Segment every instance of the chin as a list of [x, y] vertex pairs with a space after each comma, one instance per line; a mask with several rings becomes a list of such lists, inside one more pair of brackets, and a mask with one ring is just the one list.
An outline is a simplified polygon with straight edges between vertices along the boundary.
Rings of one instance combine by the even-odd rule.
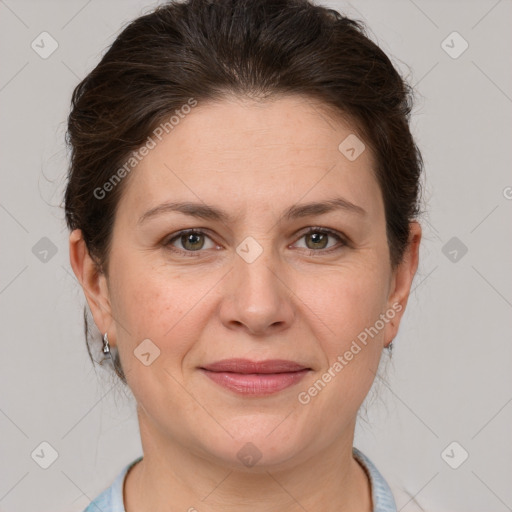
[[306, 457], [308, 448], [312, 446], [312, 440], [303, 438], [297, 428], [297, 424], [288, 423], [283, 416], [270, 415], [264, 419], [261, 414], [256, 417], [252, 415], [221, 423], [233, 437], [224, 431], [219, 435], [201, 441], [202, 449], [207, 452], [207, 458], [216, 464], [220, 461], [232, 470], [256, 473], [271, 470], [287, 469]]

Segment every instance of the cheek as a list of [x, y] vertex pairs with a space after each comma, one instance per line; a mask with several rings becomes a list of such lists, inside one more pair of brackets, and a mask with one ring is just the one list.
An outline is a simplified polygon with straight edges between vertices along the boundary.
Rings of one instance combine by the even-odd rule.
[[318, 326], [318, 335], [320, 340], [330, 340], [327, 347], [329, 351], [341, 349], [348, 344], [367, 328], [374, 325], [386, 306], [387, 292], [387, 277], [386, 270], [380, 266], [364, 264], [340, 267], [322, 275], [317, 275], [298, 284], [299, 290], [297, 294], [306, 306], [304, 312], [310, 319], [311, 323]]
[[207, 276], [188, 278], [177, 270], [164, 265], [153, 267], [139, 260], [139, 264], [119, 265], [114, 282], [119, 284], [114, 290], [112, 307], [116, 321], [119, 325], [118, 330], [119, 345], [126, 356], [126, 364], [138, 370], [137, 360], [130, 356], [144, 340], [149, 339], [159, 350], [159, 356], [151, 366], [154, 370], [173, 369], [173, 375], [179, 377], [181, 363], [186, 354], [198, 339], [206, 321], [214, 313], [209, 306], [208, 293], [216, 280]]
[[[304, 311], [308, 311], [308, 322], [316, 327], [315, 336], [324, 356], [323, 364], [314, 381], [301, 388], [300, 400], [309, 400], [312, 408], [306, 411], [312, 416], [323, 416], [318, 411], [329, 410], [333, 417], [344, 418], [353, 418], [374, 382], [382, 352], [382, 337], [385, 330], [370, 331], [385, 310], [387, 286], [385, 269], [365, 265], [360, 268], [353, 266], [337, 270], [320, 281], [324, 283], [323, 293], [319, 292], [319, 287], [313, 289], [320, 293], [312, 293], [311, 289], [303, 288], [301, 297], [307, 306]], [[339, 425], [334, 422], [333, 428], [336, 432]]]
[[166, 407], [172, 408], [177, 406], [182, 388], [182, 361], [197, 337], [197, 326], [192, 321], [193, 315], [186, 313], [191, 309], [188, 298], [182, 291], [179, 278], [167, 279], [159, 273], [148, 271], [130, 275], [118, 276], [123, 284], [116, 293], [115, 310], [121, 362], [127, 378], [128, 384], [139, 404], [143, 404], [153, 416], [165, 405], [158, 400], [163, 399]]
[[[150, 337], [155, 336], [159, 328], [169, 321], [169, 316], [176, 313], [176, 303], [177, 287], [169, 286], [165, 280], [157, 278], [153, 272], [144, 270], [139, 267], [137, 272], [132, 272], [126, 266], [124, 271], [118, 271], [115, 281], [120, 284], [116, 288], [112, 307], [117, 320], [127, 329], [130, 338]], [[171, 305], [175, 306], [171, 310]], [[158, 319], [157, 325], [154, 323]]]

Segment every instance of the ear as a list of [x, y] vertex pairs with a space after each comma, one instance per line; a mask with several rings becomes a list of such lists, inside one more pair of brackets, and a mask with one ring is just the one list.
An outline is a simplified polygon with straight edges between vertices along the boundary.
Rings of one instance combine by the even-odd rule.
[[393, 310], [395, 313], [394, 317], [386, 324], [385, 339], [385, 347], [388, 347], [397, 334], [399, 325], [402, 317], [405, 311], [410, 292], [413, 279], [416, 273], [419, 261], [419, 250], [422, 233], [421, 225], [418, 222], [414, 221], [409, 224], [410, 233], [408, 244], [402, 261], [397, 267], [393, 273], [390, 284], [390, 290], [387, 305], [387, 311]]
[[102, 334], [108, 331], [109, 337], [109, 344], [114, 347], [116, 342], [115, 327], [115, 323], [113, 321], [107, 277], [90, 255], [82, 235], [81, 230], [76, 229], [71, 232], [69, 240], [69, 245], [70, 261], [73, 271], [82, 287], [96, 325]]

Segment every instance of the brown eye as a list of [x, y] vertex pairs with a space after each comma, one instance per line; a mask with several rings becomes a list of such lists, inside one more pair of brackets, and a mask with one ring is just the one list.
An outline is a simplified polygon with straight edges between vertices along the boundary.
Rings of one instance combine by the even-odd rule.
[[309, 233], [305, 235], [305, 239], [310, 241], [311, 245], [306, 242], [307, 247], [311, 249], [325, 249], [327, 245], [329, 236], [328, 234], [317, 232], [312, 232], [314, 233]]
[[202, 234], [194, 233], [189, 233], [181, 235], [180, 240], [183, 247], [187, 250], [191, 250], [193, 251], [201, 249], [204, 245], [204, 238]]
[[[343, 236], [334, 231], [321, 228], [311, 228], [300, 237], [305, 240], [305, 244], [304, 249], [308, 250], [310, 254], [317, 253], [322, 253], [343, 248], [344, 246], [348, 245]], [[334, 243], [329, 244], [329, 239], [334, 239]]]
[[[189, 230], [178, 233], [167, 241], [164, 245], [177, 252], [188, 253], [198, 252], [204, 249], [210, 249], [216, 246], [211, 239], [211, 238], [201, 231]], [[208, 240], [211, 243], [207, 246]]]

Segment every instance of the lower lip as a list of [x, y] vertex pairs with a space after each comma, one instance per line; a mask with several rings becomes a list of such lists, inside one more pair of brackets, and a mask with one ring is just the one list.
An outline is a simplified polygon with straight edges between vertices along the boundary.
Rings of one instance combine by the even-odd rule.
[[257, 396], [268, 395], [285, 389], [299, 382], [310, 371], [307, 369], [293, 372], [270, 374], [244, 374], [228, 372], [214, 372], [201, 369], [203, 373], [216, 383], [239, 394]]

